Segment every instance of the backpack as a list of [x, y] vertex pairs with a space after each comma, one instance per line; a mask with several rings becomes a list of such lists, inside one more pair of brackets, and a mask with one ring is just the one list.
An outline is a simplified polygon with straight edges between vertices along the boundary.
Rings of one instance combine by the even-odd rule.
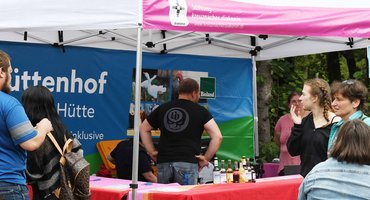
[[79, 146], [80, 144], [77, 139], [68, 139], [65, 143], [62, 150], [55, 139], [51, 133], [47, 133], [48, 136], [51, 140], [56, 148], [57, 148], [61, 155], [60, 164], [60, 183], [61, 187], [57, 189], [53, 192], [59, 199], [68, 200], [84, 200], [90, 199], [91, 194], [90, 191], [89, 186], [90, 164], [85, 160], [83, 156], [83, 152], [81, 148], [76, 152], [72, 151], [73, 146]]

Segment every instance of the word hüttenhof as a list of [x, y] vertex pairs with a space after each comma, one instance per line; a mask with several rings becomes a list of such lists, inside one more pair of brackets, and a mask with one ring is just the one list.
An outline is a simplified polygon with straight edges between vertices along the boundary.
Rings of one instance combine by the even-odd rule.
[[32, 76], [28, 74], [28, 71], [24, 71], [23, 74], [19, 74], [19, 69], [14, 67], [13, 73], [13, 77], [14, 83], [12, 87], [12, 91], [18, 91], [27, 89], [30, 85], [42, 85], [48, 88], [52, 92], [75, 93], [82, 93], [87, 92], [85, 93], [91, 94], [95, 93], [102, 94], [104, 93], [104, 86], [107, 82], [106, 77], [107, 79], [108, 72], [106, 71], [101, 72], [98, 80], [91, 78], [84, 79], [76, 76], [76, 70], [72, 69], [69, 77], [64, 77], [40, 76], [38, 71], [35, 71]]

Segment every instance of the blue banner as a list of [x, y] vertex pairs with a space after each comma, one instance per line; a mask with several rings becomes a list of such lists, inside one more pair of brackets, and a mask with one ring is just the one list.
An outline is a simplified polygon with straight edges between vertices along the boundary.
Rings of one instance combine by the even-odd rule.
[[[103, 140], [123, 139], [127, 137], [126, 133], [129, 126], [129, 113], [130, 105], [133, 101], [132, 93], [134, 80], [133, 73], [135, 69], [136, 53], [128, 51], [66, 46], [64, 48], [41, 44], [36, 44], [5, 42], [0, 42], [0, 49], [10, 54], [13, 69], [12, 80], [13, 91], [11, 94], [19, 99], [23, 91], [31, 85], [43, 85], [49, 88], [54, 95], [58, 111], [64, 122], [73, 135], [79, 139], [83, 145], [85, 155], [97, 153], [96, 142]], [[223, 58], [185, 55], [164, 55], [143, 53], [143, 71], [148, 70], [176, 70], [206, 72], [211, 77], [218, 79], [216, 83], [217, 95], [216, 99], [207, 99], [207, 107], [213, 115], [218, 123], [253, 115], [252, 80], [252, 67], [250, 59]], [[170, 99], [170, 95], [166, 94], [166, 98]], [[163, 92], [169, 91], [162, 88]], [[147, 80], [143, 77], [142, 81]], [[148, 77], [153, 78], [150, 74]]]

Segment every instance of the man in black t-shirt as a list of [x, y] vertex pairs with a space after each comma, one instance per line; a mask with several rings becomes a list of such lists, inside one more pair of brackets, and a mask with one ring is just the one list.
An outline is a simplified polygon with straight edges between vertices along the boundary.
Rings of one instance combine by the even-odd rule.
[[[220, 131], [214, 119], [207, 109], [198, 104], [200, 95], [199, 84], [194, 80], [189, 78], [181, 81], [179, 88], [179, 99], [168, 102], [161, 105], [152, 112], [143, 122], [140, 127], [140, 135], [144, 146], [153, 160], [157, 161], [158, 183], [171, 183], [176, 182], [185, 185], [197, 184], [198, 174], [199, 169], [207, 166], [221, 144], [222, 136]], [[205, 129], [210, 137], [210, 141], [208, 149], [203, 156], [200, 154], [201, 144], [201, 135]], [[150, 130], [159, 128], [161, 133], [157, 151], [154, 147]]]
[[[108, 160], [116, 165], [117, 177], [123, 179], [132, 180], [132, 167], [133, 145], [133, 138], [128, 140], [124, 140], [117, 144], [115, 148], [108, 157]], [[152, 172], [151, 161], [149, 156], [143, 147], [139, 145], [139, 153], [138, 176], [138, 181], [157, 182], [157, 178]]]

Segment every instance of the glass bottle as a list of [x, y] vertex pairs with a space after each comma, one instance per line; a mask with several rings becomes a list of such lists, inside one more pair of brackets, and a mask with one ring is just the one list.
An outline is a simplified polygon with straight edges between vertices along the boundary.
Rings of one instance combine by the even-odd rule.
[[246, 173], [246, 174], [245, 178], [246, 182], [251, 182], [252, 180], [252, 171], [250, 166], [248, 167], [247, 168], [247, 169], [245, 173]]
[[246, 172], [243, 166], [242, 160], [239, 165], [239, 183], [244, 183], [246, 182], [245, 177], [246, 176], [245, 172]]
[[223, 160], [221, 160], [220, 176], [220, 182], [222, 183], [226, 183], [226, 176], [225, 161]]
[[233, 178], [233, 183], [239, 183], [239, 172], [238, 161], [234, 161], [234, 165]]
[[256, 173], [253, 166], [251, 168], [251, 182], [255, 183], [256, 181]]
[[218, 159], [216, 156], [214, 159], [213, 177], [213, 182], [214, 184], [218, 184], [221, 183], [220, 167], [219, 169], [218, 164]]
[[244, 169], [248, 168], [247, 167], [246, 164], [247, 164], [246, 160], [246, 156], [242, 156], [241, 161]]
[[233, 183], [233, 171], [231, 165], [231, 160], [228, 160], [228, 167], [226, 171], [226, 182], [229, 183]]

